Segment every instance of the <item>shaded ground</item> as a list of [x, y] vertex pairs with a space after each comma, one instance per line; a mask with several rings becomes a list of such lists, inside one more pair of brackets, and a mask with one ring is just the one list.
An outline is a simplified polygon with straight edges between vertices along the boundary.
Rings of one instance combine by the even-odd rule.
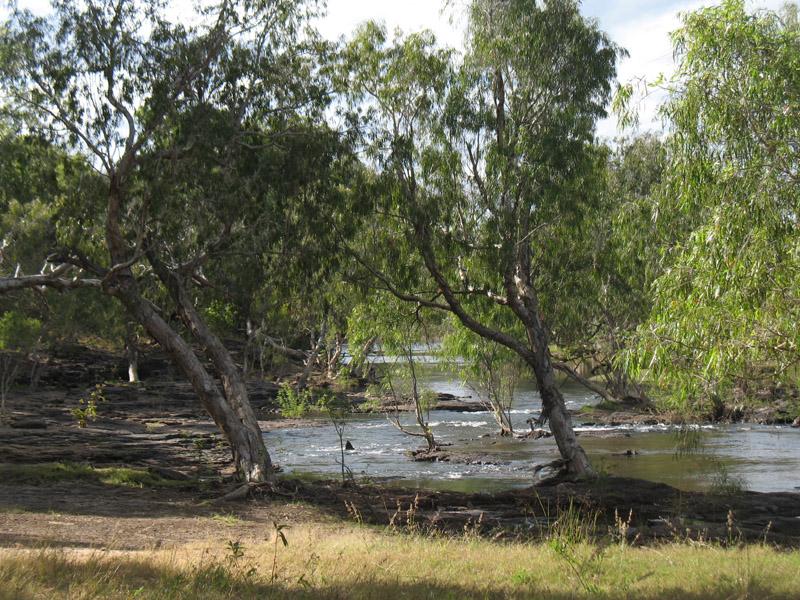
[[[0, 545], [33, 545], [44, 543], [94, 547], [142, 548], [213, 538], [221, 540], [265, 540], [274, 523], [329, 522], [346, 519], [389, 525], [402, 530], [460, 532], [468, 529], [500, 540], [539, 536], [569, 520], [642, 543], [668, 538], [765, 540], [789, 546], [800, 546], [800, 493], [760, 493], [731, 491], [727, 494], [683, 493], [666, 485], [631, 479], [605, 478], [590, 483], [559, 480], [520, 490], [483, 495], [350, 485], [330, 482], [311, 483], [285, 478], [277, 490], [254, 487], [239, 501], [214, 502], [236, 488], [229, 450], [187, 384], [169, 380], [169, 370], [156, 361], [149, 367], [152, 378], [137, 386], [118, 384], [96, 387], [92, 379], [108, 379], [118, 367], [106, 357], [91, 355], [51, 366], [42, 389], [17, 391], [7, 400], [15, 427], [0, 426]], [[102, 467], [129, 467], [179, 480], [166, 487], [142, 488], [115, 485], [89, 479], [43, 481], [32, 475], [29, 481], [12, 474], [21, 466], [60, 461]], [[273, 419], [276, 386], [264, 383], [250, 386], [251, 399], [264, 429], [299, 423]], [[95, 400], [97, 416], [81, 429], [75, 410], [86, 410], [89, 400]]]

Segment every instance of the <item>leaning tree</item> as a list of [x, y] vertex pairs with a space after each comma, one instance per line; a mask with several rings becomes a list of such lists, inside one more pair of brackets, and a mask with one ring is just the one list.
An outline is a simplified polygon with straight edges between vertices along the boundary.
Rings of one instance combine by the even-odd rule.
[[[60, 235], [47, 258], [49, 266], [36, 275], [10, 274], [0, 280], [0, 293], [27, 288], [91, 288], [118, 299], [130, 316], [162, 347], [191, 383], [204, 406], [231, 445], [238, 471], [246, 481], [274, 481], [271, 465], [239, 368], [206, 322], [202, 288], [217, 290], [209, 275], [220, 272], [217, 261], [250, 256], [240, 267], [258, 267], [265, 248], [274, 249], [285, 222], [285, 211], [297, 202], [308, 212], [325, 189], [313, 175], [332, 164], [337, 137], [319, 129], [326, 98], [317, 67], [326, 47], [305, 30], [310, 7], [292, 0], [220, 1], [173, 22], [167, 6], [158, 1], [53, 1], [53, 13], [42, 18], [15, 7], [0, 31], [0, 73], [3, 102], [22, 133], [39, 135], [82, 159], [100, 185], [73, 194], [79, 201], [58, 226], [76, 235]], [[210, 360], [212, 371], [194, 354], [171, 315], [175, 315]]]

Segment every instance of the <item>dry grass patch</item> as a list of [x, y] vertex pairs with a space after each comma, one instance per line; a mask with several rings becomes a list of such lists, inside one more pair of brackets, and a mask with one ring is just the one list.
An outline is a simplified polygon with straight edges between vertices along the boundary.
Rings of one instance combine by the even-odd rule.
[[[557, 548], [556, 541], [532, 543], [499, 543], [477, 538], [431, 538], [418, 535], [389, 534], [366, 527], [304, 527], [277, 529], [270, 525], [263, 542], [243, 543], [237, 541], [200, 543], [142, 551], [67, 549], [0, 549], [0, 600], [105, 598], [110, 599], [159, 599], [354, 598], [541, 598], [548, 599], [589, 598], [673, 599], [800, 598], [800, 552], [784, 552], [760, 545], [729, 548], [681, 543], [645, 548], [575, 542]], [[284, 545], [279, 533], [285, 534], [288, 545]]]

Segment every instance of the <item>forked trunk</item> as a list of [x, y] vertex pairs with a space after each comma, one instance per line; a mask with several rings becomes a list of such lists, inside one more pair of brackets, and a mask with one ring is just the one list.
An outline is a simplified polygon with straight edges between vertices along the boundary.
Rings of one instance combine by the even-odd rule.
[[140, 297], [119, 296], [128, 310], [165, 351], [187, 378], [202, 404], [231, 446], [237, 470], [246, 482], [262, 482], [275, 483], [275, 477], [269, 455], [264, 445], [259, 429], [250, 427], [240, 419], [221, 392], [217, 385], [187, 343]]
[[[147, 254], [150, 262], [159, 278], [165, 285], [178, 308], [178, 314], [213, 365], [221, 380], [224, 396], [219, 390], [215, 383], [188, 347], [186, 349], [195, 362], [180, 356], [179, 366], [189, 378], [197, 380], [197, 385], [193, 384], [195, 391], [211, 405], [218, 414], [224, 414], [226, 418], [222, 422], [228, 429], [223, 431], [231, 444], [237, 464], [237, 469], [247, 482], [275, 482], [270, 456], [265, 447], [258, 422], [250, 404], [243, 375], [218, 337], [212, 332], [194, 306], [176, 274], [168, 269], [159, 261], [151, 249]], [[167, 327], [169, 331], [182, 342], [177, 334]], [[186, 369], [192, 369], [191, 375]]]

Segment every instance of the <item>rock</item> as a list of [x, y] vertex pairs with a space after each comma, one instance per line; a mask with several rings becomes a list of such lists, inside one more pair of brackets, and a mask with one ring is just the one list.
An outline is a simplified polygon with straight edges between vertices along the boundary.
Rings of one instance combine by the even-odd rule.
[[183, 481], [191, 479], [190, 476], [182, 472], [167, 468], [158, 466], [148, 466], [148, 472], [161, 476], [163, 479], [177, 481]]
[[617, 453], [612, 453], [612, 456], [635, 456], [639, 453], [635, 450], [629, 449], [625, 451]]
[[793, 422], [791, 425], [791, 427], [798, 428], [800, 428], [800, 417], [797, 417]]
[[21, 419], [16, 421], [11, 422], [10, 425], [12, 428], [21, 429], [43, 429], [47, 428], [46, 422], [42, 419]]

